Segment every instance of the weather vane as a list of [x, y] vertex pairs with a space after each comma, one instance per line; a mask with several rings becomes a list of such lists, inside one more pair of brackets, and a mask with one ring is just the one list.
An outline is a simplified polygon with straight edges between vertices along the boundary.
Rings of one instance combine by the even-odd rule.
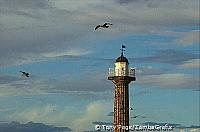
[[126, 45], [122, 45], [121, 49], [120, 49], [121, 51], [121, 55], [123, 55], [123, 51], [124, 52], [126, 47], [124, 46]]

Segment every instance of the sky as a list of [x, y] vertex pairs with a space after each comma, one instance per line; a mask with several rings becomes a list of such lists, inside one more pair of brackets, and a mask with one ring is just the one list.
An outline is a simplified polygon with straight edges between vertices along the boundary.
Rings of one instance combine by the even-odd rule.
[[[125, 55], [129, 60], [129, 66], [136, 68], [137, 80], [129, 85], [130, 105], [134, 110], [130, 112], [130, 116], [141, 115], [148, 117], [142, 118], [130, 119], [130, 124], [138, 124], [148, 122], [164, 122], [178, 124], [185, 126], [200, 125], [200, 108], [199, 103], [200, 99], [199, 86], [200, 79], [199, 70], [200, 61], [199, 57], [200, 53], [199, 40], [199, 0], [106, 0], [0, 0], [0, 121], [5, 122], [10, 122], [15, 121], [21, 123], [35, 122], [58, 127], [66, 127], [74, 131], [93, 131], [95, 124], [99, 122], [112, 123], [113, 119], [112, 113], [113, 111], [114, 87], [111, 81], [107, 81], [108, 69], [114, 67], [115, 60], [120, 54], [120, 48], [122, 44], [126, 46]], [[94, 30], [95, 26], [106, 22], [114, 23], [110, 28]], [[30, 78], [22, 78], [20, 71], [25, 71], [30, 73]]]

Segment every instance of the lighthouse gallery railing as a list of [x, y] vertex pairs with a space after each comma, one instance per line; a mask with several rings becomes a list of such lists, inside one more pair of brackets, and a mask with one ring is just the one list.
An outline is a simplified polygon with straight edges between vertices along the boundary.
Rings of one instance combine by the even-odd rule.
[[135, 77], [136, 75], [136, 68], [129, 68], [128, 71], [128, 75], [124, 72], [126, 71], [117, 71], [117, 72], [113, 69], [115, 68], [109, 68], [108, 77], [121, 76], [126, 76]]

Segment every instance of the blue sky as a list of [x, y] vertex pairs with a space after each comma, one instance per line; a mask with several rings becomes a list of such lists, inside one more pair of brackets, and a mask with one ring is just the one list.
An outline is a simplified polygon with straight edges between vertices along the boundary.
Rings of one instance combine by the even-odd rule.
[[[115, 60], [120, 54], [120, 48], [122, 44], [126, 46], [125, 56], [129, 59], [130, 67], [136, 67], [137, 71], [137, 81], [130, 84], [130, 105], [135, 109], [129, 114], [132, 116], [140, 114], [148, 117], [144, 119], [140, 118], [134, 120], [130, 119], [130, 124], [137, 123], [144, 123], [149, 121], [156, 122], [164, 122], [180, 124], [184, 126], [199, 125], [199, 90], [199, 25], [199, 0], [175, 0], [171, 1], [167, 0], [122, 0], [48, 0], [18, 0], [12, 1], [4, 0], [0, 0], [0, 113], [0, 121], [10, 122], [15, 121], [22, 123], [26, 123], [32, 121], [51, 125], [68, 127], [74, 131], [79, 131], [94, 130], [94, 122], [113, 122], [113, 117], [108, 115], [113, 109], [114, 86], [111, 82], [107, 80], [108, 68], [112, 67]], [[112, 28], [94, 31], [95, 25], [107, 22], [113, 23]], [[26, 71], [31, 73], [30, 78], [21, 78], [20, 70]]]

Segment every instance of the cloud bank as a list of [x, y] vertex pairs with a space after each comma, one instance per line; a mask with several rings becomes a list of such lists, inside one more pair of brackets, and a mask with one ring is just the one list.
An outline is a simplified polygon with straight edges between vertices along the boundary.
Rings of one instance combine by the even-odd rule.
[[[4, 66], [15, 65], [34, 62], [43, 59], [50, 59], [45, 57], [42, 55], [68, 51], [72, 49], [79, 50], [88, 50], [91, 45], [87, 40], [92, 38], [96, 38], [96, 40], [101, 40], [102, 38], [111, 39], [124, 34], [130, 33], [134, 34], [149, 33], [153, 31], [165, 31], [166, 27], [180, 26], [193, 26], [199, 24], [198, 4], [198, 0], [194, 0], [190, 1], [184, 0], [165, 1], [145, 0], [140, 1], [136, 0], [127, 0], [123, 1], [119, 0], [113, 1], [114, 0], [103, 1], [97, 0], [91, 1], [87, 0], [83, 2], [79, 0], [75, 1], [64, 1], [62, 0], [58, 1], [36, 0], [35, 1], [29, 0], [19, 0], [11, 1], [1, 0], [0, 7], [1, 12], [0, 15], [1, 19], [0, 22], [1, 25], [0, 30], [0, 38], [1, 42], [0, 47], [0, 66]], [[105, 21], [110, 21], [115, 23], [112, 29], [108, 32], [104, 31], [93, 34], [93, 27], [100, 22], [104, 22]], [[193, 32], [180, 41], [180, 43], [185, 43], [190, 44], [190, 41], [193, 40]]]

